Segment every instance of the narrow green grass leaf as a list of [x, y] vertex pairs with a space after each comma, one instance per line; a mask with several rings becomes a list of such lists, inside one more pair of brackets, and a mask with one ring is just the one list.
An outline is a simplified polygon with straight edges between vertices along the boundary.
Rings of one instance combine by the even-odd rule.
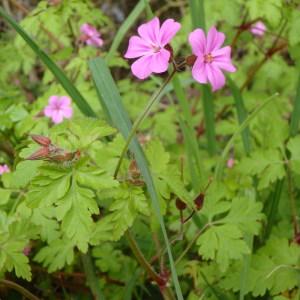
[[213, 96], [209, 86], [205, 85], [202, 85], [201, 88], [202, 92], [204, 116], [205, 128], [205, 135], [206, 133], [208, 151], [211, 156], [215, 155], [217, 151], [217, 146], [215, 128], [214, 106], [213, 103]]
[[191, 120], [192, 120], [192, 116], [188, 101], [185, 95], [184, 91], [182, 87], [179, 79], [176, 74], [173, 79], [173, 87], [178, 100], [179, 106], [182, 111], [183, 117], [182, 119], [181, 114], [178, 114], [179, 123], [184, 137], [186, 153], [192, 182], [194, 192], [197, 193], [204, 190], [203, 189], [205, 185], [203, 175], [201, 171], [201, 159], [196, 135]]
[[108, 53], [105, 58], [107, 62], [112, 58], [120, 45], [124, 37], [133, 24], [134, 24], [140, 15], [145, 9], [149, 9], [148, 6], [149, 5], [148, 0], [140, 0], [128, 16], [119, 29], [108, 52]]
[[189, 0], [190, 6], [190, 11], [192, 19], [193, 27], [195, 28], [199, 28], [199, 27], [205, 30], [205, 17], [204, 4], [204, 0]]
[[90, 252], [89, 252], [85, 254], [82, 254], [81, 258], [85, 274], [86, 274], [86, 281], [92, 292], [95, 299], [98, 300], [105, 300], [105, 297], [100, 287], [100, 283], [98, 278], [95, 272], [93, 263], [92, 258]]
[[[105, 106], [107, 112], [108, 112], [113, 123], [119, 130], [126, 140], [130, 132], [132, 124], [131, 123], [127, 113], [122, 104], [121, 98], [115, 83], [108, 68], [107, 67], [104, 60], [100, 58], [97, 58], [90, 61], [89, 65], [92, 73], [95, 84], [101, 98], [101, 104]], [[183, 298], [172, 254], [162, 214], [161, 214], [158, 195], [155, 189], [151, 173], [148, 167], [147, 160], [141, 147], [136, 138], [130, 143], [130, 148], [134, 155], [147, 186], [148, 191], [151, 198], [154, 209], [160, 224], [167, 250], [171, 267], [172, 277], [178, 299], [183, 300]]]
[[49, 69], [53, 74], [57, 80], [63, 87], [70, 96], [81, 111], [84, 115], [92, 117], [96, 117], [95, 113], [90, 106], [77, 89], [66, 76], [64, 73], [54, 62], [35, 42], [22, 28], [22, 27], [1, 8], [0, 9], [0, 15], [8, 22], [33, 50], [37, 55]]
[[297, 86], [296, 95], [294, 103], [294, 108], [291, 117], [290, 130], [290, 134], [291, 136], [295, 136], [297, 133], [299, 129], [300, 113], [300, 73], [299, 76]]
[[[244, 103], [243, 97], [239, 89], [232, 79], [229, 76], [227, 77], [229, 86], [235, 102], [239, 124], [241, 124], [245, 121], [247, 117], [247, 113], [245, 108]], [[241, 132], [244, 149], [247, 155], [249, 154], [251, 150], [250, 139], [250, 135], [249, 128], [247, 127]]]
[[224, 162], [227, 156], [229, 151], [238, 135], [242, 134], [241, 133], [249, 124], [263, 108], [271, 102], [274, 98], [274, 97], [278, 96], [278, 93], [276, 93], [270, 97], [256, 108], [239, 127], [235, 132], [227, 143], [221, 155], [221, 158], [218, 163], [216, 167], [215, 174], [215, 176], [214, 176], [216, 180], [220, 180], [221, 178], [222, 173], [224, 165]]

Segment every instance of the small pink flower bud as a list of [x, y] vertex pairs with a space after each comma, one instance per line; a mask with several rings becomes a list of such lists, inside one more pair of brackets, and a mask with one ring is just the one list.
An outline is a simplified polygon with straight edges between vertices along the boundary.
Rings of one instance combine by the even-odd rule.
[[1, 165], [0, 166], [0, 175], [1, 175], [5, 173], [9, 173], [10, 171], [9, 167], [5, 164]]
[[231, 167], [232, 169], [235, 163], [235, 160], [233, 158], [229, 158], [227, 161], [227, 167], [231, 169]]
[[102, 36], [101, 35], [94, 26], [91, 25], [87, 23], [84, 23], [80, 28], [80, 30], [82, 34], [80, 38], [80, 39], [88, 45], [90, 45], [96, 47], [100, 47], [103, 45], [103, 41], [100, 36]]
[[255, 23], [251, 26], [250, 30], [252, 34], [256, 36], [261, 37], [265, 34], [266, 28], [265, 24], [261, 21], [259, 21]]

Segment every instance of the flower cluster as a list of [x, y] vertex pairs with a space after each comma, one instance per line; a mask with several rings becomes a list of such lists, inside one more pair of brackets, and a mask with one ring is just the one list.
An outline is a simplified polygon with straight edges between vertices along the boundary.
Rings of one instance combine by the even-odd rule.
[[1, 165], [0, 166], [0, 175], [1, 175], [5, 173], [9, 173], [10, 171], [9, 167], [5, 164]]
[[[160, 25], [160, 20], [156, 17], [150, 21], [138, 27], [138, 35], [132, 36], [129, 41], [129, 45], [124, 58], [137, 59], [131, 66], [132, 73], [139, 79], [144, 79], [148, 77], [153, 73], [162, 73], [167, 71], [170, 62], [176, 66], [176, 62], [173, 56], [172, 48], [169, 43], [182, 26], [172, 19], [168, 19]], [[233, 72], [237, 71], [231, 61], [231, 46], [222, 47], [225, 39], [225, 35], [217, 31], [215, 27], [212, 27], [206, 36], [202, 29], [196, 29], [190, 33], [188, 40], [191, 45], [193, 55], [185, 59], [185, 64], [192, 66], [192, 77], [201, 84], [210, 83], [214, 92], [225, 85], [225, 77], [222, 71]]]
[[62, 122], [64, 118], [68, 118], [67, 119], [71, 118], [73, 114], [73, 110], [71, 106], [71, 100], [69, 97], [65, 96], [58, 96], [54, 95], [49, 98], [48, 104], [44, 109], [44, 115], [52, 119], [53, 123], [57, 124]]

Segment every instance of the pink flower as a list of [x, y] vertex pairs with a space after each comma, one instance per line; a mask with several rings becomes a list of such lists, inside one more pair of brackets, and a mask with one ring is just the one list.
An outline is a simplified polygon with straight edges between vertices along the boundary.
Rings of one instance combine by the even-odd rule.
[[144, 79], [148, 77], [153, 73], [162, 73], [167, 71], [171, 54], [165, 47], [175, 35], [181, 27], [180, 24], [172, 19], [167, 19], [160, 27], [160, 20], [156, 17], [150, 21], [138, 27], [138, 32], [139, 36], [136, 35], [131, 37], [129, 41], [129, 45], [124, 58], [139, 58], [132, 64], [131, 69], [133, 74], [140, 79]]
[[222, 70], [229, 72], [235, 72], [236, 70], [231, 61], [231, 48], [232, 47], [228, 46], [221, 48], [226, 36], [222, 33], [217, 31], [215, 27], [211, 27], [209, 31], [206, 38], [204, 31], [201, 29], [196, 29], [190, 33], [189, 37], [189, 41], [192, 47], [193, 54], [197, 57], [192, 68], [192, 75], [195, 80], [201, 83], [205, 83], [209, 82], [212, 86], [213, 92], [221, 88], [225, 85], [225, 77], [222, 72]]
[[10, 171], [9, 167], [5, 164], [4, 165], [0, 165], [0, 175], [4, 174], [5, 173], [9, 173]]
[[231, 169], [232, 167], [233, 169], [233, 167], [235, 163], [235, 162], [234, 158], [229, 158], [227, 161], [227, 167]]
[[96, 47], [100, 47], [103, 45], [103, 41], [100, 37], [100, 33], [98, 32], [96, 28], [91, 25], [87, 23], [84, 23], [80, 28], [81, 34], [82, 32], [81, 40], [82, 40], [88, 45], [94, 46]]
[[54, 95], [49, 98], [48, 106], [45, 107], [44, 112], [45, 116], [51, 118], [53, 122], [57, 124], [62, 122], [64, 118], [68, 119], [72, 117], [73, 111], [71, 105], [71, 100], [69, 97], [65, 96], [58, 96]]
[[266, 30], [266, 26], [265, 25], [262, 21], [260, 21], [256, 22], [256, 23], [252, 25], [250, 30], [252, 34], [260, 37], [263, 36]]

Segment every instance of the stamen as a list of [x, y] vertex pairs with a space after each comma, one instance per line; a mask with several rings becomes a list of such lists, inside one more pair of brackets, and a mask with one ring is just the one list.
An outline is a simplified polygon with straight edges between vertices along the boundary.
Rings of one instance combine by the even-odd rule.
[[204, 55], [204, 62], [207, 63], [211, 63], [213, 60], [213, 55], [212, 57], [211, 53]]

